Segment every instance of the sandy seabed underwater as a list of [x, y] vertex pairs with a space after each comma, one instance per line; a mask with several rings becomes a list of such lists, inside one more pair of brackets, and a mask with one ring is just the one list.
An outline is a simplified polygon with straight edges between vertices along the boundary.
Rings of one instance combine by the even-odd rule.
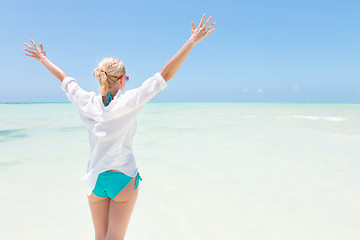
[[[127, 240], [144, 239], [167, 240], [171, 239], [284, 240], [324, 239], [329, 240], [360, 240], [360, 104], [260, 103], [148, 103], [138, 117], [137, 133], [134, 138], [134, 154], [143, 180], [139, 184], [139, 194], [126, 234]], [[90, 152], [87, 133], [74, 106], [70, 103], [43, 103], [39, 104], [0, 104], [0, 239], [94, 239], [94, 232], [86, 192], [79, 179], [85, 174]]]

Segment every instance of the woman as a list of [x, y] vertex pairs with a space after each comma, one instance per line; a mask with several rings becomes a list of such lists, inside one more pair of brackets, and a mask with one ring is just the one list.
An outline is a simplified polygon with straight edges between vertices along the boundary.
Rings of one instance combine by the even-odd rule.
[[104, 58], [94, 70], [94, 74], [99, 81], [100, 87], [100, 95], [85, 91], [79, 86], [74, 78], [68, 76], [48, 59], [41, 43], [40, 48], [31, 40], [33, 47], [25, 43], [29, 49], [23, 49], [30, 54], [24, 54], [41, 62], [61, 83], [61, 87], [70, 101], [77, 107], [81, 118], [88, 130], [91, 149], [91, 153], [87, 168], [87, 174], [81, 179], [86, 189], [95, 231], [95, 239], [123, 239], [138, 195], [138, 182], [142, 179], [137, 168], [132, 150], [132, 141], [136, 128], [136, 117], [148, 101], [167, 86], [167, 81], [172, 78], [195, 45], [215, 30], [215, 28], [211, 29], [215, 23], [207, 27], [212, 17], [210, 16], [203, 26], [205, 15], [204, 13], [197, 29], [192, 21], [192, 31], [190, 37], [179, 51], [174, 55], [164, 67], [161, 72], [144, 81], [140, 87], [122, 93], [129, 78], [126, 75], [124, 64], [119, 59], [113, 58]]

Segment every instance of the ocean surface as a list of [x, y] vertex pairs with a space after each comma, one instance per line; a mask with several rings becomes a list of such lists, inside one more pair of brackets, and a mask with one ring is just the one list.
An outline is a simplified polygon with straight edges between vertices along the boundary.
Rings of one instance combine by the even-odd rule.
[[[360, 104], [266, 103], [147, 103], [137, 120], [138, 126], [134, 141], [134, 153], [143, 181], [139, 182], [139, 195], [130, 221], [125, 240], [169, 240], [174, 239], [203, 240], [299, 240], [320, 239], [333, 240], [360, 240]], [[86, 193], [79, 179], [85, 174], [90, 152], [87, 133], [74, 106], [70, 103], [41, 103], [37, 104], [0, 104], [0, 239], [62, 239], [94, 239], [94, 231]]]

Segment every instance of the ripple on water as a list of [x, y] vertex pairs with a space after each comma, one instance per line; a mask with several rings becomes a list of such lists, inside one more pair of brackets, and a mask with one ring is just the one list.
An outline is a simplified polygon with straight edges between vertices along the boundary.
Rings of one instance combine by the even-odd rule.
[[71, 132], [78, 131], [82, 131], [85, 129], [82, 127], [60, 127], [62, 128], [57, 128], [56, 131], [65, 132]]
[[7, 129], [3, 130], [0, 130], [0, 142], [6, 142], [6, 141], [18, 139], [27, 137], [28, 136], [25, 132], [25, 129]]
[[315, 116], [299, 115], [294, 115], [295, 118], [299, 118], [311, 120], [325, 120], [337, 122], [340, 121], [344, 121], [344, 118], [340, 117], [325, 117]]

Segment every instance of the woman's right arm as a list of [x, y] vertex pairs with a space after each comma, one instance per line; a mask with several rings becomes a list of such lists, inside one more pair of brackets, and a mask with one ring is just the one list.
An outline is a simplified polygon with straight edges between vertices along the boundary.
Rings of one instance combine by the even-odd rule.
[[96, 92], [88, 92], [84, 90], [80, 87], [75, 79], [71, 77], [68, 77], [66, 73], [61, 69], [50, 61], [47, 57], [44, 49], [42, 43], [40, 43], [40, 49], [33, 40], [30, 40], [33, 45], [33, 47], [26, 43], [25, 44], [29, 49], [23, 49], [27, 52], [31, 54], [25, 54], [25, 55], [33, 58], [40, 62], [48, 69], [50, 73], [58, 79], [61, 83], [61, 88], [65, 93], [67, 97], [78, 109], [81, 112], [88, 117], [92, 117], [92, 101], [93, 103], [96, 96]]
[[177, 53], [169, 60], [160, 73], [166, 82], [173, 77], [180, 67], [194, 46], [215, 30], [215, 28], [211, 29], [215, 24], [215, 22], [207, 28], [206, 27], [210, 21], [212, 17], [211, 15], [209, 18], [204, 25], [205, 26], [202, 25], [204, 21], [205, 15], [204, 13], [200, 22], [199, 26], [195, 29], [195, 25], [192, 21], [192, 31], [191, 36]]
[[67, 76], [65, 72], [49, 60], [47, 57], [44, 49], [42, 43], [40, 43], [40, 48], [38, 48], [34, 41], [30, 40], [34, 46], [35, 47], [31, 47], [28, 43], [24, 43], [30, 50], [24, 48], [24, 50], [31, 54], [24, 54], [37, 60], [43, 64], [49, 71], [52, 75], [56, 77], [59, 81], [63, 82], [63, 81]]

